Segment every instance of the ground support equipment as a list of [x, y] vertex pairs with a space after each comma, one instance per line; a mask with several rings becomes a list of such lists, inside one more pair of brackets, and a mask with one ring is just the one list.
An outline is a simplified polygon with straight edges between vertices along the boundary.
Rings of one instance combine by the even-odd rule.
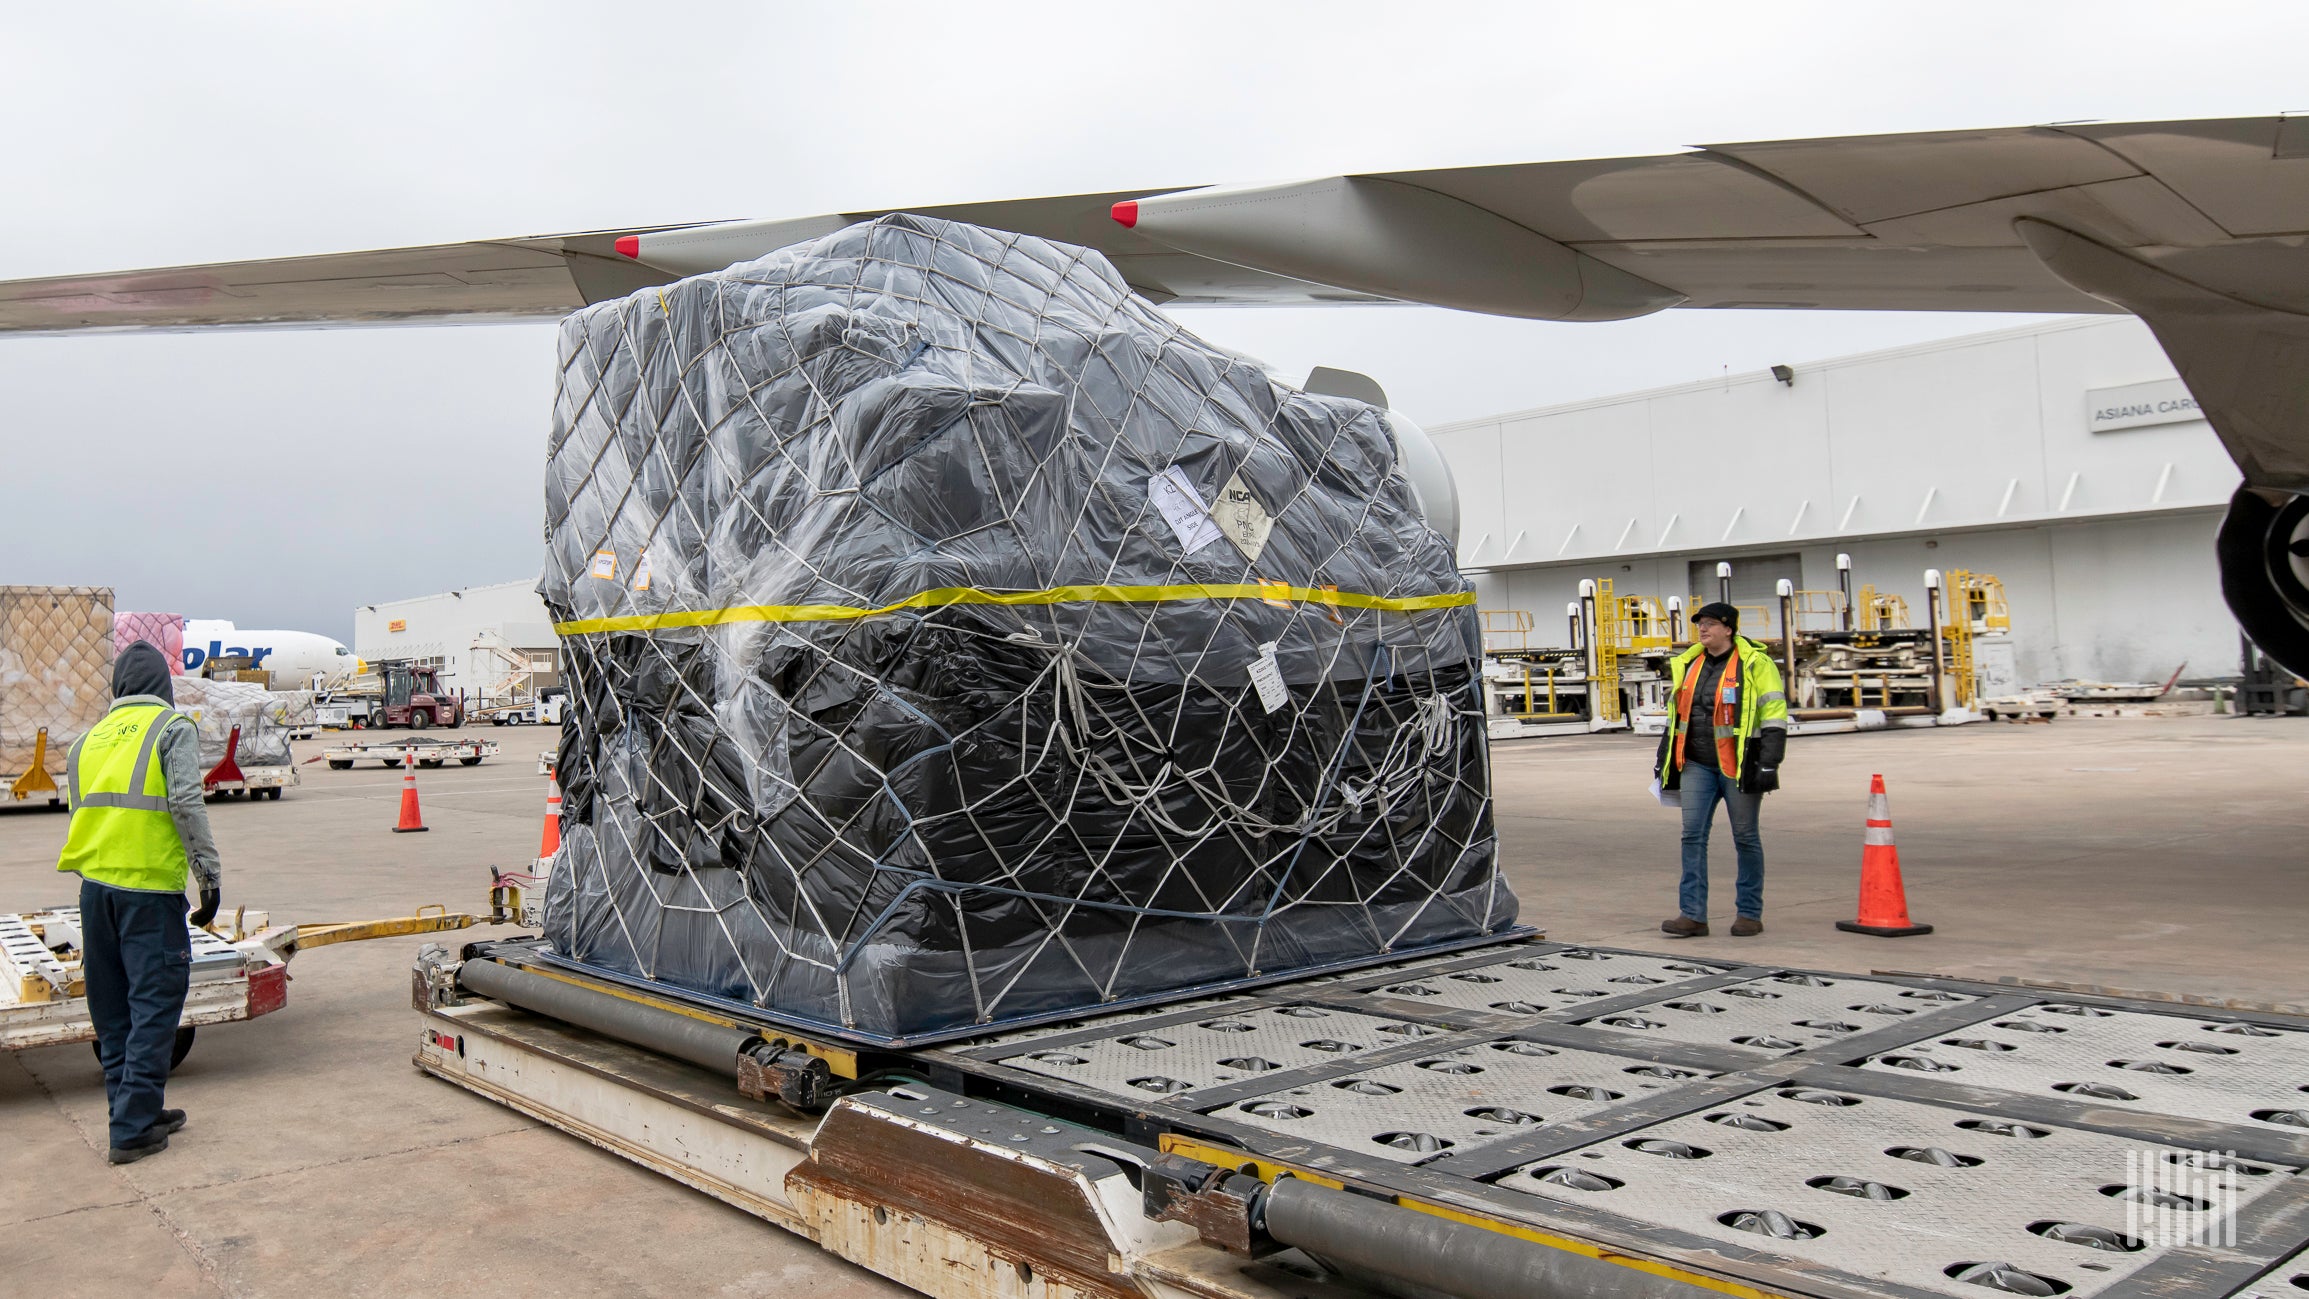
[[677, 1179], [930, 1295], [1305, 1296], [1372, 1288], [1400, 1295], [1972, 1299], [2000, 1293], [2135, 1299], [2293, 1294], [2309, 1278], [2309, 1022], [2282, 1014], [1905, 975], [1848, 976], [1529, 941], [927, 1048], [895, 1050], [796, 1036], [685, 998], [574, 972], [525, 940], [426, 950], [414, 973], [420, 1068]]
[[[190, 927], [191, 979], [171, 1066], [190, 1049], [196, 1027], [256, 1018], [282, 1008], [286, 1002], [287, 964], [302, 949], [361, 939], [462, 929], [480, 922], [476, 916], [430, 907], [413, 916], [366, 922], [272, 926], [266, 913], [243, 910], [207, 929]], [[93, 1041], [96, 1035], [85, 994], [80, 958], [81, 932], [77, 906], [20, 913], [0, 913], [0, 1051]]]
[[286, 788], [301, 784], [301, 775], [294, 765], [241, 765], [238, 760], [241, 728], [235, 725], [228, 736], [223, 758], [204, 775], [204, 797], [226, 797], [245, 796], [252, 802], [266, 798], [278, 802]]
[[417, 767], [438, 769], [452, 760], [464, 766], [474, 766], [499, 752], [499, 745], [493, 740], [412, 738], [404, 740], [376, 741], [331, 747], [320, 755], [332, 770], [350, 770], [357, 762], [376, 761], [386, 767], [400, 767], [413, 760]]
[[33, 752], [23, 772], [11, 776], [0, 772], [0, 792], [5, 792], [11, 802], [21, 802], [44, 794], [49, 807], [63, 806], [63, 793], [45, 766], [49, 749], [47, 727], [36, 730]]

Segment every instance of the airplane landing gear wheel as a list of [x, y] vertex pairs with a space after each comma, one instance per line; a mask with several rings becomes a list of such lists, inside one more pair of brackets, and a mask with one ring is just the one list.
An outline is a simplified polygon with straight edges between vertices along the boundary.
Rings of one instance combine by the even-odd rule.
[[2309, 496], [2277, 494], [2278, 500], [2246, 486], [2235, 493], [2216, 542], [2224, 597], [2238, 623], [2261, 651], [2296, 674], [2309, 674]]

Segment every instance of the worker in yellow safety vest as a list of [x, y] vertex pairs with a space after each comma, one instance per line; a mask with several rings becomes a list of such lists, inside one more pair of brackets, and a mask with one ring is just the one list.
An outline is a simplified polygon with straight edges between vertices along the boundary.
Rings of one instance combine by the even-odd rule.
[[140, 640], [121, 653], [113, 674], [114, 701], [105, 716], [69, 748], [67, 786], [71, 818], [58, 870], [79, 874], [82, 967], [109, 1103], [109, 1162], [122, 1165], [167, 1149], [169, 1135], [185, 1126], [184, 1111], [163, 1108], [164, 1090], [188, 989], [191, 957], [185, 893], [191, 876], [199, 880], [199, 905], [189, 918], [194, 926], [211, 922], [221, 903], [221, 867], [205, 809], [197, 730], [191, 719], [174, 711], [170, 666], [161, 651]]
[[1730, 932], [1739, 938], [1761, 933], [1764, 858], [1758, 823], [1762, 794], [1778, 788], [1789, 720], [1782, 676], [1768, 654], [1754, 642], [1737, 635], [1738, 609], [1728, 603], [1712, 602], [1694, 612], [1691, 623], [1695, 643], [1670, 662], [1669, 717], [1654, 766], [1662, 796], [1673, 791], [1682, 813], [1682, 864], [1678, 915], [1662, 923], [1662, 931], [1673, 937], [1707, 936], [1708, 846], [1715, 804], [1723, 802], [1732, 827], [1737, 859], [1736, 916]]

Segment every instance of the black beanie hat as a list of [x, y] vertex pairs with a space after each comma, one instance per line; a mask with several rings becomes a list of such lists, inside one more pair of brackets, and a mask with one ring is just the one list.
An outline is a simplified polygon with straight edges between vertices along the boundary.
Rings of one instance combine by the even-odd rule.
[[1704, 618], [1716, 620], [1734, 632], [1738, 631], [1739, 613], [1736, 607], [1728, 603], [1718, 601], [1705, 604], [1691, 614], [1691, 618], [1694, 622]]

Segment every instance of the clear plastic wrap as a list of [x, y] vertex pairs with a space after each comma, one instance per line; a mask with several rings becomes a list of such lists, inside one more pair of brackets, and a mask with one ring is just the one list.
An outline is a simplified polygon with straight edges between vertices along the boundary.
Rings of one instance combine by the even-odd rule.
[[291, 740], [296, 729], [317, 724], [311, 691], [272, 691], [252, 683], [213, 680], [187, 675], [176, 677], [172, 684], [176, 710], [194, 718], [199, 731], [201, 763], [205, 771], [224, 759], [233, 727], [242, 730], [235, 761], [242, 767], [293, 765]]
[[40, 731], [47, 731], [43, 768], [61, 784], [69, 746], [108, 712], [111, 701], [113, 591], [108, 587], [0, 585], [0, 779], [24, 775], [41, 749]]
[[1201, 342], [1133, 293], [1096, 251], [965, 225], [893, 215], [726, 270], [595, 306], [565, 319], [547, 481], [547, 557], [540, 590], [562, 631], [574, 714], [562, 738], [563, 846], [547, 893], [547, 938], [562, 957], [761, 1008], [771, 1016], [883, 1040], [999, 1022], [1466, 940], [1511, 926], [1517, 905], [1496, 870], [1473, 598], [1448, 544], [1425, 524], [1380, 411], [1279, 385], [1251, 361]]
[[182, 614], [154, 612], [115, 612], [113, 624], [115, 657], [135, 642], [144, 641], [160, 650], [169, 663], [173, 674], [184, 675], [184, 639], [186, 620]]

